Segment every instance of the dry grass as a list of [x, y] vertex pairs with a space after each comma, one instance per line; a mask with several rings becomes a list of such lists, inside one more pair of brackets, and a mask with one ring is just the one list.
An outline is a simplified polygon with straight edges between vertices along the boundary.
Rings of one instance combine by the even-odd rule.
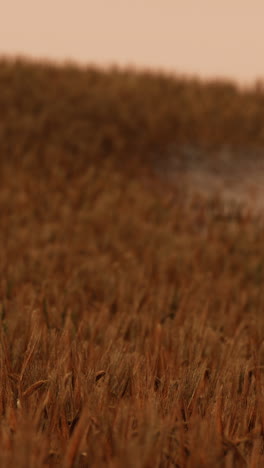
[[23, 60], [0, 60], [0, 115], [1, 119], [0, 146], [1, 152], [8, 152], [10, 157], [20, 159], [21, 153], [38, 153], [39, 157], [48, 153], [58, 158], [62, 151], [70, 157], [86, 154], [86, 159], [109, 156], [124, 160], [139, 157], [144, 161], [158, 152], [176, 144], [189, 144], [207, 148], [217, 148], [224, 143], [236, 148], [253, 147], [258, 148], [264, 146], [264, 132], [262, 123], [264, 118], [264, 86], [260, 82], [250, 89], [240, 90], [233, 82], [216, 80], [205, 82], [195, 78], [175, 77], [160, 73], [153, 74], [149, 71], [139, 72], [132, 69], [121, 70], [114, 68], [104, 72], [94, 67], [80, 68], [70, 64], [60, 67], [41, 62], [37, 63]]
[[[49, 101], [47, 96], [64, 83], [66, 97], [71, 88], [81, 100], [82, 94], [76, 83], [86, 79], [80, 72], [68, 70], [47, 69], [45, 79], [41, 67], [28, 68], [42, 79], [46, 94], [30, 84], [38, 100], [48, 99], [42, 110], [51, 124], [46, 138], [40, 122], [34, 125], [32, 101], [27, 97], [21, 111], [20, 72], [2, 64], [1, 77], [9, 75], [6, 94], [10, 115], [1, 128], [0, 217], [0, 294], [1, 298], [0, 367], [0, 466], [5, 467], [111, 467], [115, 468], [220, 467], [262, 467], [264, 462], [263, 370], [264, 366], [264, 296], [263, 289], [264, 269], [263, 222], [235, 208], [226, 215], [220, 200], [188, 200], [180, 187], [172, 191], [135, 164], [132, 168], [118, 165], [111, 150], [95, 163], [99, 150], [94, 141], [101, 141], [104, 125], [98, 127], [90, 147], [83, 135], [74, 154], [64, 144], [67, 139], [77, 144], [66, 125], [75, 125], [75, 103], [72, 108], [72, 117], [53, 113], [53, 106], [63, 107], [68, 101]], [[122, 155], [132, 159], [137, 144], [125, 134], [127, 152]], [[97, 122], [94, 116], [87, 118], [91, 125], [100, 125], [102, 115]], [[59, 127], [58, 116], [65, 119], [65, 128]], [[21, 112], [21, 121], [11, 119]], [[12, 93], [20, 102], [9, 100]]]

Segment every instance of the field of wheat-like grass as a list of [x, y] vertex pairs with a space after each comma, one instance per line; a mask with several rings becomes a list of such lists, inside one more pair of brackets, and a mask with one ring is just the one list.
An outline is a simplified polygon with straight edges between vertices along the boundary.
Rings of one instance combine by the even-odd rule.
[[1, 60], [0, 66], [0, 443], [0, 466], [4, 468], [85, 467], [139, 468], [262, 467], [264, 463], [264, 396], [263, 392], [264, 350], [264, 224], [262, 219], [236, 206], [227, 207], [218, 199], [187, 196], [181, 182], [170, 188], [150, 171], [153, 148], [190, 139], [197, 145], [212, 147], [227, 141], [234, 145], [262, 145], [264, 136], [260, 123], [264, 97], [262, 90], [238, 91], [233, 84], [202, 83], [151, 74], [87, 69]]

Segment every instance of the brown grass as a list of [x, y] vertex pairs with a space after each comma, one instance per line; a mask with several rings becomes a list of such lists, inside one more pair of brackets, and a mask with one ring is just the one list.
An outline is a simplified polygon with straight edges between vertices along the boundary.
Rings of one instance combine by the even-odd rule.
[[[220, 200], [190, 200], [179, 187], [173, 190], [163, 185], [137, 163], [132, 166], [117, 163], [113, 148], [99, 157], [105, 122], [102, 118], [104, 96], [96, 95], [92, 117], [85, 116], [97, 132], [92, 141], [69, 133], [68, 125], [81, 125], [76, 116], [87, 76], [76, 70], [28, 65], [2, 65], [0, 82], [6, 76], [5, 94], [9, 113], [1, 129], [0, 215], [1, 219], [0, 242], [0, 416], [0, 467], [111, 467], [115, 468], [220, 467], [262, 467], [264, 462], [263, 434], [264, 430], [263, 390], [264, 348], [263, 282], [264, 271], [263, 222], [235, 207], [227, 216]], [[107, 78], [97, 72], [88, 72], [105, 92], [106, 100], [126, 87], [118, 73], [111, 76], [111, 88], [106, 87]], [[40, 101], [49, 129], [45, 137], [43, 122], [34, 120], [33, 102]], [[133, 157], [138, 142], [125, 133], [127, 153], [122, 153], [128, 160]], [[22, 84], [31, 89], [32, 100], [20, 93]], [[128, 73], [129, 93], [138, 85]], [[65, 143], [66, 139], [79, 146], [75, 154]], [[55, 100], [64, 86], [65, 100]], [[135, 110], [140, 103], [133, 96]]]

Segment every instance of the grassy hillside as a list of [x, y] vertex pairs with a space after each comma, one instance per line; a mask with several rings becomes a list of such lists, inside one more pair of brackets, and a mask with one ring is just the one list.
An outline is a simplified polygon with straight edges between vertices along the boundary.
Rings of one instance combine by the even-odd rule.
[[160, 467], [263, 467], [263, 442], [264, 294], [263, 290], [264, 270], [263, 221], [234, 208], [227, 213], [219, 200], [188, 199], [180, 186], [173, 189], [161, 184], [143, 165], [156, 147], [163, 148], [172, 141], [189, 141], [209, 147], [228, 141], [232, 145], [262, 145], [261, 120], [263, 94], [258, 90], [241, 93], [231, 84], [208, 84], [116, 70], [106, 73], [93, 69], [82, 70], [72, 67], [59, 68], [46, 64], [1, 62], [0, 69], [0, 303], [0, 466], [5, 467]]
[[9, 61], [2, 59], [0, 63], [0, 116], [1, 120], [0, 147], [1, 153], [20, 158], [21, 154], [29, 154], [65, 153], [79, 157], [85, 154], [85, 159], [100, 156], [118, 155], [123, 159], [139, 156], [144, 160], [170, 144], [189, 143], [203, 147], [212, 148], [227, 144], [234, 147], [259, 147], [264, 145], [264, 91], [261, 85], [249, 90], [241, 91], [233, 83], [217, 81], [201, 82], [197, 79], [186, 79], [156, 73], [111, 69], [104, 72], [92, 67], [80, 68], [70, 65], [63, 67], [56, 67], [50, 64], [17, 60]]

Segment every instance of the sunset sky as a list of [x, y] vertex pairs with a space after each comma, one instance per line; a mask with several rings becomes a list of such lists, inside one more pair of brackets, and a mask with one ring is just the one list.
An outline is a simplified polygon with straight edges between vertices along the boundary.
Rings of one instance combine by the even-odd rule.
[[247, 83], [264, 76], [264, 0], [98, 0], [2, 0], [0, 4], [0, 55], [21, 54], [33, 57], [42, 57], [59, 60], [72, 59], [79, 62], [105, 64], [133, 65], [164, 69], [181, 73], [197, 74], [203, 77], [229, 77]]

